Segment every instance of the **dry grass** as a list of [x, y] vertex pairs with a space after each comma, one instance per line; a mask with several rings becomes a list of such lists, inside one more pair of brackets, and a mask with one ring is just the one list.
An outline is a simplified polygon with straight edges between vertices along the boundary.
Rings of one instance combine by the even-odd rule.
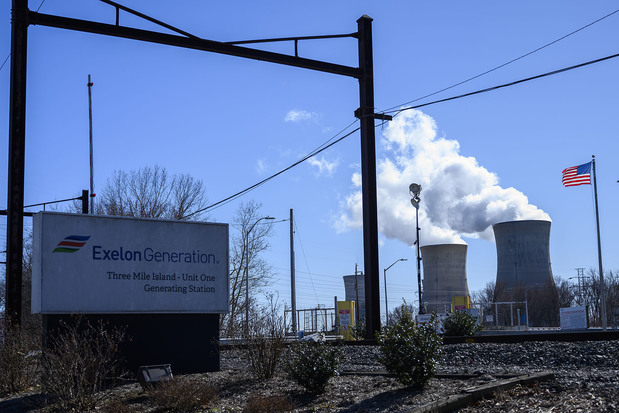
[[283, 413], [293, 411], [295, 406], [289, 398], [285, 396], [277, 395], [264, 396], [259, 394], [250, 396], [243, 410], [244, 413]]
[[0, 395], [6, 395], [20, 392], [37, 384], [38, 370], [38, 354], [37, 347], [31, 339], [18, 328], [11, 328], [5, 325], [0, 333], [2, 340], [0, 340]]
[[150, 388], [146, 393], [147, 397], [158, 407], [167, 411], [181, 412], [204, 408], [208, 408], [218, 396], [218, 389], [206, 383], [191, 380], [183, 378], [176, 378], [164, 381]]
[[74, 409], [81, 410], [93, 408], [96, 404], [103, 389], [114, 384], [114, 380], [119, 374], [121, 361], [118, 359], [117, 346], [123, 339], [123, 333], [116, 330], [107, 330], [103, 324], [93, 326], [78, 319], [73, 324], [63, 324], [63, 331], [57, 336], [52, 339], [51, 346], [45, 350], [42, 360], [43, 373], [41, 380], [41, 388], [60, 408], [68, 410]]

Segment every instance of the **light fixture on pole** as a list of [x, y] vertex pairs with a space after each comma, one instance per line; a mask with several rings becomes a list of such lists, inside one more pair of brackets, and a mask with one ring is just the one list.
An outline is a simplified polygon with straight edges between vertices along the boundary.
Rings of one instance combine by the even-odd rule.
[[397, 263], [401, 261], [407, 261], [407, 259], [405, 258], [401, 258], [396, 261], [389, 266], [385, 269], [384, 270], [384, 278], [385, 298], [386, 322], [388, 326], [389, 324], [389, 313], [388, 308], [387, 289], [387, 284], [386, 273], [388, 269], [389, 269]]
[[416, 213], [416, 239], [415, 243], [416, 245], [417, 267], [418, 291], [419, 309], [419, 313], [422, 314], [424, 313], [422, 302], [422, 296], [421, 273], [421, 264], [420, 266], [421, 259], [420, 255], [419, 234], [420, 229], [419, 226], [419, 207], [420, 199], [421, 185], [415, 183], [411, 183], [409, 187], [409, 192], [412, 197], [411, 204], [415, 207]]
[[266, 216], [255, 221], [255, 222], [249, 229], [245, 234], [246, 238], [244, 247], [245, 251], [245, 299], [245, 333], [247, 337], [249, 333], [249, 276], [248, 272], [249, 264], [249, 237], [251, 232], [258, 223], [262, 220], [271, 220], [275, 219], [274, 217]]

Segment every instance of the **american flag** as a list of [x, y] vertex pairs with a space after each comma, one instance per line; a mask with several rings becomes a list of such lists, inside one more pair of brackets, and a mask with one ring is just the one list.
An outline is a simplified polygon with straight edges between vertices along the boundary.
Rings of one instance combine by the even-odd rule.
[[587, 184], [591, 184], [591, 162], [577, 166], [570, 167], [563, 170], [562, 177], [562, 182], [565, 187], [582, 185]]

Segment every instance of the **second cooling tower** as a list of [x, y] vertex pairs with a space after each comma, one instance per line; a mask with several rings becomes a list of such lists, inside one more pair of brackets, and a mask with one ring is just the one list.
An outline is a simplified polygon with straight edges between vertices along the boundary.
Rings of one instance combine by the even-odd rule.
[[430, 245], [421, 247], [421, 253], [424, 273], [423, 288], [423, 300], [426, 305], [426, 312], [430, 313], [434, 312], [443, 313], [451, 309], [452, 297], [470, 296], [467, 282], [466, 269], [467, 245], [463, 244], [440, 244], [438, 245]]
[[550, 261], [549, 244], [551, 222], [540, 220], [523, 220], [498, 223], [493, 226], [496, 243], [497, 255], [497, 274], [496, 283], [497, 289], [506, 291], [516, 289], [529, 288], [547, 285], [554, 285]]
[[498, 310], [498, 323], [503, 325], [512, 324], [514, 315], [507, 312], [508, 308], [519, 306], [523, 324], [530, 326], [553, 326], [558, 324], [558, 297], [551, 268], [549, 245], [551, 221], [538, 220], [524, 220], [498, 223], [493, 226], [495, 236], [497, 252], [497, 274], [495, 288], [495, 303], [505, 303], [501, 306], [494, 307]]

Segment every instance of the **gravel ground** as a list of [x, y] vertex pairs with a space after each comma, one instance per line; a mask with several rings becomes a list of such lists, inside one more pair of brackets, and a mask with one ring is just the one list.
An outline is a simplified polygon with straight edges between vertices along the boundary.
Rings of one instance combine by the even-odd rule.
[[[438, 372], [442, 374], [475, 374], [478, 378], [462, 380], [443, 378], [434, 378], [423, 392], [416, 392], [406, 388], [390, 377], [366, 375], [343, 375], [333, 378], [326, 393], [306, 405], [297, 406], [297, 411], [362, 412], [395, 412], [408, 411], [425, 404], [457, 394], [463, 389], [499, 381], [504, 374], [523, 374], [546, 371], [554, 373], [554, 379], [505, 391], [460, 410], [464, 412], [480, 411], [513, 412], [568, 412], [581, 411], [588, 412], [619, 412], [619, 341], [573, 342], [532, 342], [513, 344], [480, 343], [444, 345], [444, 357]], [[342, 367], [342, 371], [368, 372], [385, 370], [376, 360], [377, 348], [372, 346], [349, 346], [344, 348], [345, 359]], [[222, 368], [244, 376], [246, 372], [241, 354], [235, 351], [222, 352]], [[279, 377], [278, 392], [299, 396], [299, 389]], [[242, 399], [232, 403], [226, 408], [243, 408]], [[252, 390], [262, 394], [278, 394], [266, 388]]]
[[[223, 350], [221, 354], [221, 372], [186, 376], [187, 380], [207, 384], [218, 389], [218, 395], [208, 408], [196, 411], [240, 412], [246, 409], [250, 400], [259, 400], [266, 411], [320, 412], [406, 412], [460, 393], [463, 389], [495, 383], [507, 374], [521, 374], [548, 371], [554, 373], [554, 379], [499, 392], [460, 410], [464, 412], [619, 412], [619, 341], [569, 343], [549, 342], [534, 342], [515, 344], [476, 343], [444, 346], [444, 359], [439, 369], [440, 377], [432, 379], [424, 392], [414, 391], [401, 385], [394, 379], [386, 375], [373, 373], [382, 371], [383, 367], [376, 361], [377, 348], [372, 346], [344, 346], [343, 374], [331, 379], [328, 389], [322, 396], [310, 396], [280, 373], [270, 381], [255, 380], [248, 372], [247, 364], [239, 350]], [[155, 408], [136, 383], [131, 383], [109, 391], [97, 410], [105, 412], [117, 411], [121, 405], [123, 412], [149, 412], [162, 411]], [[0, 411], [9, 413], [51, 411], [35, 408], [32, 402], [36, 395], [31, 394], [0, 400]], [[477, 377], [468, 379], [447, 378], [442, 375], [471, 374]]]

